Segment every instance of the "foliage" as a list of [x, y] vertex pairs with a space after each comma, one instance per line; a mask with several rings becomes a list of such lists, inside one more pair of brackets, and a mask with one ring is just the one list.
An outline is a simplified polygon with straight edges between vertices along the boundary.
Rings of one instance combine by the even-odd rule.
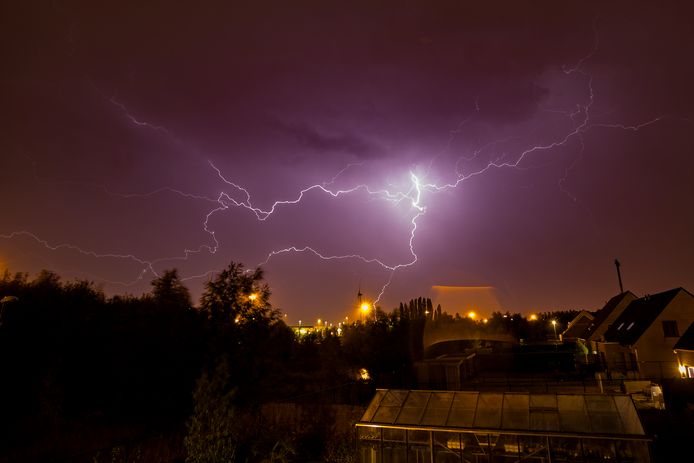
[[213, 323], [223, 327], [236, 323], [238, 324], [256, 321], [273, 321], [279, 319], [279, 312], [272, 309], [269, 301], [270, 291], [268, 285], [263, 283], [263, 270], [259, 268], [252, 271], [245, 271], [243, 264], [232, 262], [213, 279], [206, 283], [206, 287], [201, 299], [201, 310]]
[[[411, 299], [388, 314], [377, 307], [366, 322], [341, 325], [341, 337], [333, 327], [298, 336], [282, 322], [279, 312], [271, 307], [262, 269], [248, 270], [233, 261], [207, 284], [198, 309], [192, 308], [190, 294], [175, 269], [165, 271], [152, 280], [152, 292], [141, 296], [123, 295], [108, 298], [91, 282], [82, 280], [63, 282], [57, 274], [45, 270], [32, 279], [26, 274], [5, 272], [0, 281], [0, 299], [4, 298], [0, 328], [0, 362], [3, 366], [3, 379], [0, 383], [0, 432], [6, 439], [0, 440], [0, 455], [12, 446], [38, 449], [36, 442], [45, 443], [45, 459], [51, 459], [57, 430], [69, 428], [78, 430], [107, 425], [177, 436], [178, 448], [183, 452], [183, 433], [190, 461], [251, 461], [284, 462], [321, 458], [336, 462], [352, 462], [354, 457], [351, 436], [334, 434], [334, 416], [320, 415], [320, 404], [335, 403], [361, 404], [372, 396], [374, 387], [413, 388], [413, 364], [422, 358], [424, 326], [458, 324], [466, 329], [509, 334], [528, 340], [546, 341], [553, 333], [550, 320], [556, 319], [563, 328], [573, 316], [570, 311], [542, 314], [533, 322], [518, 314], [495, 312], [486, 322], [450, 315], [425, 298]], [[312, 425], [298, 429], [269, 428], [256, 413], [260, 405], [274, 400], [317, 405]], [[114, 435], [111, 446], [102, 442], [96, 448], [117, 448], [123, 441]], [[367, 369], [371, 379], [363, 381], [357, 373], [360, 368]]]
[[152, 292], [152, 296], [155, 303], [161, 306], [184, 308], [191, 307], [192, 303], [189, 290], [183, 285], [179, 277], [176, 269], [164, 271], [161, 276], [154, 279], [151, 283], [153, 288]]
[[222, 359], [211, 375], [204, 373], [198, 381], [193, 395], [195, 404], [193, 413], [187, 425], [187, 434], [184, 441], [188, 456], [186, 460], [189, 463], [230, 463], [235, 461], [239, 437], [239, 430], [236, 425], [235, 409], [234, 402], [235, 389], [229, 389], [230, 378], [229, 366], [226, 360]]

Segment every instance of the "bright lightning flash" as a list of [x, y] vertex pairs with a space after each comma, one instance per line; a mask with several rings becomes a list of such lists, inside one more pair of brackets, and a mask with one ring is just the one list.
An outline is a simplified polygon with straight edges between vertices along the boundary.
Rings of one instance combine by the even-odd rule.
[[[322, 260], [352, 260], [379, 266], [387, 272], [387, 278], [373, 304], [378, 303], [391, 283], [397, 271], [415, 265], [419, 259], [414, 245], [419, 221], [427, 212], [425, 201], [429, 196], [457, 188], [468, 179], [481, 175], [492, 169], [518, 168], [528, 156], [540, 152], [546, 152], [565, 145], [576, 138], [583, 148], [583, 134], [594, 128], [608, 128], [621, 130], [636, 131], [662, 120], [662, 115], [634, 125], [594, 123], [591, 119], [591, 109], [595, 100], [592, 77], [583, 71], [582, 66], [597, 52], [597, 28], [593, 49], [573, 66], [563, 68], [565, 75], [578, 73], [585, 77], [588, 96], [586, 101], [576, 105], [575, 111], [568, 113], [558, 112], [573, 122], [573, 127], [552, 141], [522, 149], [509, 160], [498, 159], [489, 162], [481, 168], [465, 173], [458, 169], [459, 163], [472, 158], [460, 158], [456, 164], [454, 180], [443, 184], [433, 182], [425, 183], [415, 172], [409, 171], [409, 186], [403, 191], [390, 188], [375, 188], [366, 184], [358, 184], [346, 189], [330, 188], [345, 171], [361, 164], [349, 164], [328, 181], [303, 188], [293, 198], [274, 201], [269, 208], [264, 209], [254, 204], [249, 189], [228, 179], [212, 161], [208, 161], [217, 178], [228, 187], [228, 191], [221, 191], [215, 199], [189, 193], [174, 188], [163, 187], [149, 193], [137, 194], [116, 194], [103, 187], [109, 195], [128, 198], [161, 194], [171, 194], [215, 204], [205, 215], [202, 228], [211, 237], [212, 245], [202, 245], [195, 249], [184, 249], [182, 255], [148, 261], [131, 254], [100, 253], [84, 249], [72, 244], [52, 244], [31, 232], [22, 230], [0, 235], [0, 238], [10, 239], [22, 236], [28, 237], [50, 250], [66, 249], [98, 259], [123, 259], [132, 261], [141, 267], [138, 278], [130, 282], [113, 282], [128, 286], [142, 279], [147, 272], [157, 275], [155, 264], [176, 260], [187, 260], [191, 255], [205, 251], [215, 255], [220, 244], [215, 231], [210, 226], [211, 217], [234, 208], [244, 209], [253, 214], [258, 221], [265, 222], [279, 209], [299, 205], [309, 192], [323, 194], [336, 199], [359, 192], [394, 205], [409, 204], [410, 224], [408, 244], [410, 258], [403, 262], [389, 262], [357, 253], [340, 255], [331, 254], [308, 246], [294, 246], [270, 251], [260, 265], [264, 265], [277, 256], [289, 253], [310, 253]], [[137, 128], [157, 131], [173, 138], [170, 131], [165, 127], [147, 122], [133, 116], [125, 105], [111, 97], [110, 103], [120, 109], [128, 120]], [[184, 280], [205, 277], [215, 273], [211, 270], [200, 275], [186, 276]], [[469, 118], [451, 132], [451, 137], [457, 134]], [[475, 151], [474, 157], [497, 141]], [[479, 112], [479, 102], [475, 100], [476, 111]], [[564, 177], [559, 183], [563, 191]], [[565, 174], [573, 167], [574, 161]]]

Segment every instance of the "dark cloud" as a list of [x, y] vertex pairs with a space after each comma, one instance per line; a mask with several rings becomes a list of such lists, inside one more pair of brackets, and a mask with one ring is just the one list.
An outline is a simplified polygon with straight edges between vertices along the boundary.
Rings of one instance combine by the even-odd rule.
[[383, 156], [383, 149], [376, 144], [367, 141], [353, 134], [349, 133], [325, 134], [316, 129], [304, 124], [280, 124], [278, 128], [297, 141], [299, 145], [310, 150], [312, 155], [318, 154], [319, 155], [329, 156], [336, 153], [350, 155], [359, 160], [369, 160], [379, 158]]

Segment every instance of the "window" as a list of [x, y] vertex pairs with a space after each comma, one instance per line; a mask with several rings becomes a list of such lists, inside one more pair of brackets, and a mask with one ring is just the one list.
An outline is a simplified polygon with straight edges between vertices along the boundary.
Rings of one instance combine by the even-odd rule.
[[665, 337], [679, 337], [679, 333], [676, 321], [672, 320], [662, 320], [663, 332]]

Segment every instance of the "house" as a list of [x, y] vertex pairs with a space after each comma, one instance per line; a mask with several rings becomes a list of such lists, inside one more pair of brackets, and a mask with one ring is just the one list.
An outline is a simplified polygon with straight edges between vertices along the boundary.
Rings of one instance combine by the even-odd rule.
[[596, 351], [596, 342], [604, 340], [604, 334], [614, 322], [623, 312], [630, 303], [637, 299], [636, 295], [629, 290], [611, 298], [600, 311], [597, 312], [592, 324], [588, 327], [584, 339], [589, 342], [593, 351]]
[[605, 332], [603, 341], [597, 341], [596, 346], [608, 371], [613, 375], [647, 379], [656, 379], [680, 377], [678, 365], [672, 354], [675, 344], [679, 339], [682, 330], [694, 323], [694, 295], [681, 287], [671, 290], [634, 300], [622, 312]]
[[692, 323], [686, 331], [682, 335], [675, 345], [674, 347], [674, 351], [677, 361], [680, 375], [684, 378], [694, 378], [694, 323]]
[[574, 341], [582, 340], [586, 339], [586, 333], [588, 333], [588, 329], [594, 321], [594, 317], [589, 311], [582, 310], [569, 324], [566, 330], [561, 335], [562, 339], [569, 342]]
[[603, 340], [605, 332], [614, 321], [632, 301], [638, 298], [631, 291], [627, 291], [613, 297], [599, 310], [594, 315], [586, 311], [582, 311], [570, 322], [568, 327], [562, 334], [562, 338], [567, 341], [579, 341], [590, 342], [591, 351], [596, 351], [595, 342]]

